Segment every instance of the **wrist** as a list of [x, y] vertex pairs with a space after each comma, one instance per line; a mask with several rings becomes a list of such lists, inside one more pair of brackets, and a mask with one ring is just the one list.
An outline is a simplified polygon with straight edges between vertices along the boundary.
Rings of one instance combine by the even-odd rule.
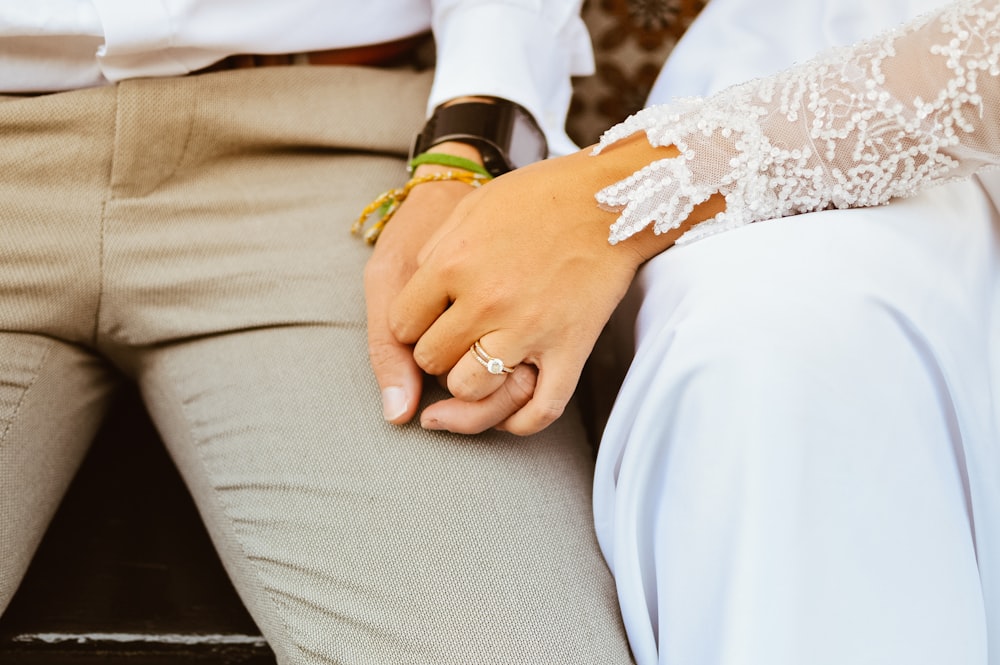
[[[593, 182], [598, 187], [591, 192], [591, 196], [604, 187], [629, 177], [644, 166], [659, 160], [675, 158], [681, 153], [673, 145], [657, 147], [650, 145], [644, 133], [640, 132], [607, 147], [599, 155], [591, 156], [591, 149], [586, 149], [587, 157], [601, 163], [595, 166], [601, 176]], [[698, 223], [711, 218], [725, 210], [725, 198], [718, 192], [696, 207], [684, 221], [676, 228], [660, 234], [655, 233], [651, 227], [622, 240], [618, 244], [633, 250], [645, 261], [673, 246], [678, 238]], [[613, 211], [611, 216], [618, 216]]]
[[492, 97], [464, 97], [449, 101], [435, 108], [421, 130], [414, 138], [410, 152], [411, 157], [428, 152], [432, 146], [448, 142], [457, 142], [467, 144], [479, 151], [485, 170], [492, 175], [496, 176], [544, 159], [548, 154], [546, 138], [537, 122], [526, 109], [513, 101]]
[[[455, 141], [447, 141], [430, 147], [427, 152], [449, 155], [472, 161], [478, 166], [483, 167], [483, 159], [481, 153], [472, 145]], [[415, 177], [435, 173], [441, 173], [451, 170], [469, 171], [459, 167], [430, 163], [418, 165], [411, 173]]]

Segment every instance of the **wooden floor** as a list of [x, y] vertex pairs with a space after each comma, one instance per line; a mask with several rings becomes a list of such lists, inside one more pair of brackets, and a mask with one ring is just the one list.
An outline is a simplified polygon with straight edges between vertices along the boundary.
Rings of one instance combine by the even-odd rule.
[[46, 536], [28, 574], [6, 614], [0, 620], [0, 665], [44, 665], [207, 663], [274, 665], [274, 658], [226, 577], [183, 485], [134, 393], [126, 392], [102, 430]]

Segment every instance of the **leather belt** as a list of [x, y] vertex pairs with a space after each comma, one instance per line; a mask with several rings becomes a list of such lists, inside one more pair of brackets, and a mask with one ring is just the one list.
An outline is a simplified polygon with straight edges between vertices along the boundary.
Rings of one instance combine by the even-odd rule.
[[261, 67], [297, 65], [357, 65], [389, 67], [412, 63], [419, 47], [431, 40], [430, 32], [388, 42], [354, 47], [318, 51], [284, 54], [238, 54], [229, 56], [207, 67], [192, 73], [198, 74], [210, 72]]

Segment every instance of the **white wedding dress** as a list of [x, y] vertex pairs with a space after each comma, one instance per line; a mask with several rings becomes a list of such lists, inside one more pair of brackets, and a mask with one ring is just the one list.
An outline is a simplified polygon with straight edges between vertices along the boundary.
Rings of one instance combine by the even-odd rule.
[[[685, 154], [600, 193], [600, 204], [622, 211], [611, 240], [673, 227], [692, 205], [717, 190], [728, 197], [725, 217], [694, 227], [679, 245], [646, 264], [613, 324], [634, 329], [634, 356], [601, 441], [594, 494], [597, 535], [616, 579], [626, 627], [638, 665], [1000, 665], [1000, 213], [1000, 171], [979, 168], [1000, 161], [1000, 78], [997, 74], [998, 3], [921, 0], [711, 0], [670, 57], [650, 97], [652, 108], [609, 132], [606, 143], [641, 129], [656, 144], [677, 143]], [[907, 23], [897, 43], [875, 37]], [[947, 61], [949, 49], [964, 56], [962, 73]], [[789, 73], [733, 88], [729, 86], [794, 67]], [[845, 54], [831, 49], [866, 41]], [[706, 102], [675, 99], [714, 95]], [[822, 52], [825, 64], [807, 62]]]

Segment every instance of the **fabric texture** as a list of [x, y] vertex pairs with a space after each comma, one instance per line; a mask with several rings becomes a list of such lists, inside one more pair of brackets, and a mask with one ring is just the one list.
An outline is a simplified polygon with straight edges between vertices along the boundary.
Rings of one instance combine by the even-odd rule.
[[133, 81], [95, 89], [0, 101], [1, 148], [0, 221], [6, 239], [0, 250], [0, 516], [0, 607], [7, 603], [121, 376], [135, 381], [194, 498], [231, 578], [281, 663], [631, 663], [609, 572], [597, 547], [588, 503], [594, 454], [573, 414], [542, 435], [524, 439], [494, 433], [468, 438], [385, 424], [366, 352], [362, 269], [371, 249], [347, 229], [370, 197], [405, 178], [404, 157], [426, 102], [431, 76], [407, 71], [330, 67], [285, 67]]
[[[602, 548], [613, 570], [631, 644], [639, 664], [748, 665], [879, 663], [997, 665], [1000, 652], [1000, 418], [996, 398], [1000, 369], [1000, 219], [995, 204], [1000, 182], [993, 173], [945, 185], [879, 208], [824, 211], [765, 221], [669, 250], [646, 264], [609, 331], [635, 345], [618, 359], [630, 365], [601, 442], [595, 479], [595, 521]], [[823, 49], [849, 44], [934, 9], [937, 2], [867, 2], [712, 0], [675, 50], [654, 89], [650, 104], [688, 95], [706, 95], [746, 79], [770, 75]]]

